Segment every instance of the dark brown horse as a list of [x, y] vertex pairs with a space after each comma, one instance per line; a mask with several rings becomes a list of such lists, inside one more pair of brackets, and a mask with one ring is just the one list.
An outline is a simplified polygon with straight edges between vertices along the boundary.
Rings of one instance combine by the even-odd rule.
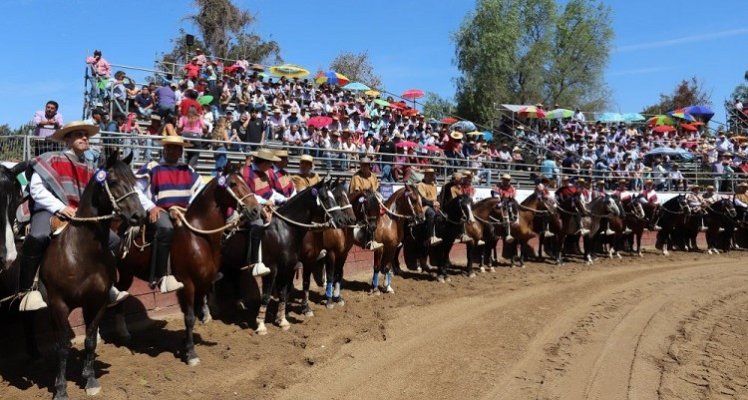
[[[442, 209], [436, 219], [435, 230], [437, 235], [441, 240], [441, 242], [429, 248], [429, 252], [431, 263], [437, 267], [437, 281], [442, 283], [448, 281], [447, 270], [447, 266], [449, 263], [450, 252], [456, 239], [460, 234], [463, 225], [467, 231], [468, 227], [467, 224], [475, 220], [472, 211], [472, 200], [470, 196], [463, 194], [451, 199], [445, 195], [446, 203], [442, 205]], [[473, 276], [471, 255], [469, 251], [467, 254], [467, 270], [468, 276]], [[424, 231], [423, 234], [428, 237], [431, 234]], [[472, 240], [477, 241], [481, 237], [477, 237]]]
[[657, 212], [657, 204], [647, 203], [643, 204], [639, 202], [639, 197], [621, 201], [625, 215], [624, 221], [627, 228], [631, 230], [630, 243], [631, 252], [643, 258], [641, 246], [641, 242], [643, 234], [645, 228], [649, 227], [653, 227], [653, 219]]
[[482, 238], [484, 245], [474, 257], [479, 266], [481, 272], [486, 270], [493, 271], [494, 269], [492, 259], [493, 253], [501, 237], [506, 235], [506, 230], [504, 224], [504, 218], [502, 210], [500, 206], [500, 199], [495, 197], [488, 197], [473, 204], [472, 209], [472, 213], [475, 220], [481, 224], [482, 232]]
[[0, 230], [2, 230], [0, 242], [0, 272], [10, 267], [17, 257], [18, 253], [15, 244], [13, 228], [16, 220], [16, 210], [20, 204], [22, 199], [22, 187], [16, 176], [26, 170], [29, 164], [28, 162], [17, 163], [13, 168], [8, 168], [0, 163]]
[[385, 274], [385, 287], [381, 290], [387, 293], [394, 293], [391, 283], [392, 277], [392, 268], [398, 261], [400, 246], [404, 237], [406, 223], [413, 223], [418, 224], [425, 221], [425, 215], [420, 195], [418, 189], [410, 184], [406, 185], [392, 194], [382, 205], [385, 213], [378, 219], [374, 239], [384, 245], [380, 248], [374, 251], [374, 270], [373, 274], [371, 292], [375, 294], [380, 294], [379, 281], [380, 272]]
[[562, 245], [565, 239], [561, 217], [555, 202], [551, 199], [545, 198], [541, 199], [537, 197], [537, 194], [533, 193], [524, 200], [520, 205], [520, 210], [534, 212], [533, 223], [533, 230], [538, 236], [538, 261], [544, 261], [544, 251], [553, 257], [555, 264], [559, 265], [563, 262], [562, 253]]
[[86, 381], [85, 389], [88, 395], [95, 395], [101, 390], [94, 369], [94, 364], [98, 327], [107, 305], [109, 290], [116, 277], [116, 261], [108, 246], [111, 218], [117, 216], [130, 225], [138, 225], [144, 221], [146, 215], [135, 192], [135, 177], [127, 164], [117, 159], [117, 153], [112, 153], [108, 158], [104, 167], [99, 170], [85, 188], [75, 217], [60, 235], [53, 237], [41, 263], [40, 278], [47, 292], [47, 301], [52, 318], [52, 324], [57, 340], [59, 361], [55, 386], [55, 399], [67, 399], [66, 365], [70, 347], [69, 331], [70, 327], [68, 319], [70, 311], [81, 306], [85, 323], [85, 357], [82, 374]]
[[[341, 293], [341, 289], [344, 267], [348, 254], [354, 243], [354, 225], [356, 218], [349, 200], [344, 180], [336, 180], [332, 185], [332, 193], [337, 203], [348, 218], [348, 225], [339, 229], [328, 229], [321, 231], [308, 231], [303, 238], [302, 248], [299, 258], [303, 265], [303, 275], [302, 284], [304, 295], [302, 306], [302, 311], [306, 317], [315, 316], [309, 304], [309, 291], [312, 273], [324, 267], [326, 274], [326, 287], [325, 292], [326, 306], [329, 310], [336, 304], [340, 306], [345, 305]], [[324, 258], [319, 261], [318, 256], [324, 250]], [[313, 222], [323, 222], [321, 218]]]
[[659, 209], [658, 224], [662, 229], [658, 232], [655, 247], [662, 251], [663, 255], [667, 256], [671, 247], [679, 238], [678, 232], [684, 230], [687, 220], [690, 219], [692, 213], [683, 194], [680, 194], [663, 203]]
[[[202, 307], [205, 296], [211, 291], [212, 285], [221, 265], [221, 237], [226, 229], [236, 225], [226, 222], [230, 210], [237, 210], [246, 218], [250, 220], [257, 218], [260, 212], [259, 205], [235, 165], [228, 164], [220, 176], [210, 181], [193, 200], [182, 217], [175, 221], [173, 242], [170, 254], [172, 270], [175, 276], [185, 286], [177, 294], [180, 306], [184, 316], [186, 336], [183, 358], [191, 367], [199, 364], [200, 360], [195, 351], [193, 333], [196, 303]], [[122, 290], [129, 288], [135, 276], [148, 282], [150, 273], [151, 247], [134, 241], [130, 247], [127, 256], [119, 263], [120, 279], [116, 286]], [[117, 308], [117, 329], [120, 336], [126, 339], [130, 336], [125, 324], [122, 306]]]
[[705, 233], [707, 245], [707, 254], [717, 254], [721, 251], [725, 252], [730, 250], [732, 243], [732, 237], [737, 225], [737, 214], [733, 199], [725, 197], [705, 207], [707, 212], [704, 223], [707, 228]]

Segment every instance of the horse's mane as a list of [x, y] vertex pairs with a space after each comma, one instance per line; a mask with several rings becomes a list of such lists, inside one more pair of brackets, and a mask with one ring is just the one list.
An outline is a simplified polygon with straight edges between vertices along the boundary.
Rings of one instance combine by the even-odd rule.
[[474, 209], [472, 210], [477, 210], [487, 206], [491, 203], [497, 202], [501, 200], [497, 197], [488, 197], [483, 199], [482, 199], [475, 203], [474, 204], [472, 208]]
[[404, 186], [393, 193], [384, 203], [384, 205], [388, 208], [402, 196], [408, 188]]
[[286, 211], [295, 207], [296, 207], [295, 203], [300, 202], [307, 197], [309, 192], [318, 185], [314, 185], [306, 188], [292, 197], [286, 202], [278, 208], [278, 212]]

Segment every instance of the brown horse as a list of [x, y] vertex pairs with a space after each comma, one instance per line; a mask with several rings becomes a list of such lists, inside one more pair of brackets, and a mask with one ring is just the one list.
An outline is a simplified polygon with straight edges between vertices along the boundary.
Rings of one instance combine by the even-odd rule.
[[495, 197], [490, 197], [481, 200], [473, 204], [472, 209], [473, 218], [481, 225], [482, 234], [481, 238], [485, 244], [475, 257], [479, 265], [480, 271], [484, 272], [486, 268], [490, 271], [494, 270], [492, 259], [493, 251], [496, 247], [500, 238], [506, 235], [506, 231], [504, 225], [504, 218], [502, 210], [500, 206], [500, 199]]
[[68, 399], [66, 375], [66, 367], [70, 346], [68, 317], [73, 308], [82, 307], [85, 324], [85, 357], [82, 374], [86, 381], [85, 389], [88, 395], [96, 395], [101, 389], [96, 377], [94, 364], [98, 327], [107, 305], [109, 290], [116, 276], [116, 259], [109, 249], [110, 224], [113, 217], [118, 216], [127, 224], [138, 225], [145, 219], [146, 214], [138, 200], [135, 189], [135, 177], [126, 163], [118, 160], [118, 155], [115, 151], [108, 158], [104, 167], [98, 171], [83, 191], [76, 215], [60, 235], [53, 237], [41, 263], [40, 278], [47, 292], [47, 300], [57, 341], [58, 367], [55, 383], [55, 399]]
[[[621, 202], [624, 210], [625, 216], [624, 220], [625, 226], [631, 230], [631, 237], [630, 244], [631, 252], [643, 258], [641, 247], [641, 242], [644, 230], [646, 227], [650, 226], [651, 217], [656, 213], [656, 205], [648, 203], [643, 205], [639, 202], [638, 197]], [[645, 206], [649, 211], [649, 215], [645, 209]]]
[[[343, 307], [344, 301], [341, 295], [341, 289], [344, 267], [348, 254], [354, 243], [354, 228], [351, 224], [355, 223], [356, 218], [346, 190], [345, 181], [336, 180], [332, 186], [332, 193], [337, 203], [349, 219], [349, 226], [338, 229], [327, 229], [320, 232], [307, 232], [303, 239], [301, 251], [299, 258], [303, 265], [303, 275], [302, 284], [304, 295], [302, 306], [302, 313], [308, 317], [315, 316], [309, 304], [309, 291], [312, 273], [324, 266], [326, 273], [326, 307], [331, 310], [335, 304]], [[321, 251], [326, 252], [324, 257], [321, 261], [318, 258]], [[323, 222], [319, 217], [315, 222]]]
[[[195, 303], [202, 307], [205, 296], [212, 290], [212, 285], [221, 265], [221, 238], [225, 230], [236, 225], [227, 221], [230, 210], [239, 210], [243, 216], [250, 220], [257, 218], [260, 212], [259, 205], [235, 165], [228, 164], [220, 176], [210, 181], [193, 200], [182, 217], [175, 223], [173, 242], [170, 254], [172, 269], [175, 276], [185, 287], [177, 293], [180, 307], [184, 315], [186, 337], [183, 358], [190, 366], [198, 365], [200, 360], [195, 351], [193, 332], [195, 321]], [[122, 290], [129, 288], [135, 276], [148, 282], [150, 273], [151, 247], [133, 242], [126, 256], [119, 264], [120, 280], [116, 286]], [[122, 307], [117, 308], [117, 329], [120, 336], [127, 340], [130, 335], [126, 327]]]
[[371, 285], [371, 293], [380, 294], [379, 281], [380, 272], [385, 274], [385, 287], [381, 290], [387, 293], [394, 293], [391, 283], [393, 265], [397, 263], [404, 235], [406, 222], [418, 224], [425, 221], [425, 214], [418, 188], [406, 183], [406, 185], [392, 194], [382, 205], [385, 213], [377, 220], [377, 227], [374, 234], [375, 240], [383, 244], [381, 248], [374, 251], [374, 270]]
[[[549, 248], [548, 253], [552, 255], [556, 264], [560, 264], [562, 261], [559, 243], [563, 243], [564, 235], [562, 227], [562, 223], [555, 203], [548, 199], [539, 198], [536, 193], [532, 193], [519, 204], [519, 217], [518, 221], [519, 225], [523, 227], [521, 231], [526, 237], [531, 230], [538, 238], [538, 251], [537, 258], [540, 262], [544, 259], [543, 252], [545, 247]], [[529, 249], [529, 244], [523, 244], [520, 250], [523, 251], [522, 258], [524, 258], [524, 250]]]

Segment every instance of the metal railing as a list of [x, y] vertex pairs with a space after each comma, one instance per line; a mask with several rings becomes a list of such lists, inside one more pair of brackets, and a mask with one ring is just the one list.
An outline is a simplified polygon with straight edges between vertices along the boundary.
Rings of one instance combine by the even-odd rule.
[[[480, 166], [464, 159], [451, 159], [441, 154], [411, 154], [407, 160], [396, 158], [403, 154], [379, 153], [367, 153], [309, 146], [294, 146], [278, 141], [269, 141], [265, 143], [237, 143], [194, 138], [188, 140], [197, 146], [186, 151], [185, 158], [197, 153], [196, 169], [203, 175], [211, 175], [217, 171], [216, 160], [246, 162], [250, 150], [262, 147], [287, 150], [289, 154], [289, 170], [296, 173], [300, 154], [314, 155], [316, 172], [336, 176], [350, 176], [358, 167], [358, 159], [364, 155], [374, 158], [374, 171], [384, 179], [387, 171], [397, 170], [406, 176], [408, 168], [416, 180], [420, 177], [424, 168], [434, 168], [439, 181], [444, 182], [456, 171], [469, 170], [474, 171], [476, 186], [490, 186], [499, 181], [501, 173], [510, 173], [516, 187], [530, 188], [541, 175], [539, 165], [513, 162], [483, 161]], [[87, 154], [87, 160], [94, 164], [110, 151], [117, 150], [124, 154], [133, 153], [135, 167], [160, 158], [160, 136], [103, 132], [92, 139], [91, 149]], [[62, 148], [60, 144], [44, 140], [31, 135], [17, 136], [0, 136], [0, 161], [21, 161], [30, 159], [44, 151], [58, 150]], [[722, 191], [732, 191], [737, 183], [745, 181], [747, 175], [736, 168], [735, 174], [731, 176], [704, 171], [699, 164], [691, 166], [685, 165], [681, 171], [686, 182], [702, 186], [713, 185]], [[562, 176], [583, 177], [588, 180], [605, 180], [611, 190], [619, 178], [610, 172], [591, 169], [569, 171], [559, 166], [548, 178], [557, 184]], [[673, 188], [673, 181], [654, 171], [643, 172], [640, 178], [627, 177], [637, 189], [644, 181], [650, 178], [665, 189]], [[382, 161], [382, 157], [393, 157], [393, 162]]]

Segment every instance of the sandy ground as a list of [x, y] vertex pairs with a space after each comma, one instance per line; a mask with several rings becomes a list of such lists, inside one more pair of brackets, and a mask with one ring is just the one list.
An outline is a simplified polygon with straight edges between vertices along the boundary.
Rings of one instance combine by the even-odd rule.
[[[182, 320], [157, 321], [135, 334], [128, 345], [105, 343], [98, 348], [98, 373], [103, 389], [99, 399], [249, 399], [371, 399], [375, 398], [442, 399], [748, 399], [748, 252], [713, 256], [677, 253], [668, 258], [648, 253], [646, 257], [607, 261], [589, 267], [574, 263], [559, 267], [532, 263], [525, 269], [502, 268], [470, 278], [455, 274], [448, 284], [440, 284], [423, 275], [411, 274], [395, 280], [396, 294], [373, 296], [366, 293], [365, 277], [347, 284], [346, 306], [330, 310], [315, 304], [316, 317], [304, 319], [297, 304], [292, 307], [290, 331], [284, 332], [272, 325], [268, 336], [255, 336], [248, 326], [249, 314], [231, 312], [222, 320], [196, 327], [201, 365], [189, 368], [175, 356], [182, 340]], [[52, 356], [41, 363], [30, 363], [17, 358], [0, 361], [0, 399], [50, 398], [53, 379]], [[79, 379], [81, 351], [73, 351], [68, 369], [69, 391], [72, 399], [85, 398]]]

